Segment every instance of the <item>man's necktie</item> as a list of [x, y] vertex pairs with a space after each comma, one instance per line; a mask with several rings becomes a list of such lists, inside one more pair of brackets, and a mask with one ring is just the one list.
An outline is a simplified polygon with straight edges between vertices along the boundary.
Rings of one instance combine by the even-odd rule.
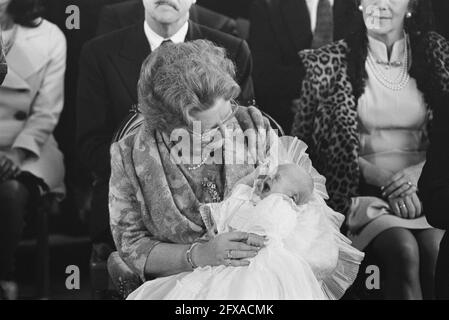
[[173, 43], [174, 42], [170, 39], [167, 39], [163, 41], [162, 42], [160, 46], [162, 46]]
[[314, 49], [319, 48], [329, 43], [333, 42], [333, 32], [334, 28], [333, 13], [333, 9], [330, 0], [319, 0], [317, 12], [317, 20], [316, 27], [312, 43], [312, 48]]

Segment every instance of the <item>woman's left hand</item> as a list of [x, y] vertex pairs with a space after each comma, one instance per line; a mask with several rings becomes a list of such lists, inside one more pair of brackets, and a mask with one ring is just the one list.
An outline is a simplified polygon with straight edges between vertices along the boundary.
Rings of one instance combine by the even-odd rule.
[[20, 169], [27, 156], [25, 151], [20, 149], [11, 149], [7, 151], [0, 153], [0, 181], [5, 181], [12, 178], [16, 177], [20, 173]]
[[404, 170], [394, 175], [389, 181], [388, 181], [386, 185], [382, 187], [382, 194], [385, 198], [392, 199], [408, 196], [410, 196], [418, 191], [417, 186], [417, 182], [420, 176], [416, 177], [410, 170]]
[[395, 215], [402, 218], [412, 220], [420, 217], [423, 212], [421, 202], [416, 193], [408, 196], [391, 199], [389, 201], [390, 206]]
[[20, 170], [20, 166], [17, 165], [16, 161], [10, 157], [7, 153], [2, 152], [1, 154], [0, 152], [0, 182], [3, 182], [15, 177], [19, 174]]

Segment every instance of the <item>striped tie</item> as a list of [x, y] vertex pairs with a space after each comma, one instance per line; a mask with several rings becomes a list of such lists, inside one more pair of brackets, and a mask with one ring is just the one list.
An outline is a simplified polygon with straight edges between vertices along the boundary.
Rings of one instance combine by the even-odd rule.
[[323, 46], [332, 42], [333, 40], [333, 12], [332, 7], [329, 0], [319, 0], [317, 12], [317, 22], [315, 31], [312, 43], [312, 48], [314, 49], [319, 48]]

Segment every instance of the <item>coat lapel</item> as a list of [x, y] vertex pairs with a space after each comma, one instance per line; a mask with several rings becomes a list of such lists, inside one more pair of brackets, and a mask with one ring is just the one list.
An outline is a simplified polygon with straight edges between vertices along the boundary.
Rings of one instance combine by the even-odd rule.
[[309, 44], [312, 39], [312, 34], [310, 26], [310, 18], [308, 8], [305, 0], [285, 0], [280, 2], [281, 6], [281, 11], [282, 19], [286, 22], [289, 35], [290, 39], [294, 44], [296, 50], [299, 51], [303, 49], [305, 44]]
[[197, 8], [195, 4], [193, 4], [189, 12], [189, 19], [192, 21], [198, 21], [199, 19], [199, 14]]
[[113, 63], [117, 69], [122, 78], [123, 82], [132, 98], [132, 100], [137, 102], [137, 84], [140, 74], [142, 64], [151, 52], [151, 49], [148, 40], [145, 35], [143, 26], [143, 22], [142, 22], [129, 29], [129, 35], [125, 37], [121, 50], [118, 54], [112, 56]]
[[19, 26], [17, 31], [16, 40], [14, 44], [6, 57], [8, 68], [8, 73], [2, 86], [14, 89], [23, 90], [31, 90], [30, 85], [27, 80], [42, 69], [46, 65], [48, 58], [36, 44], [36, 41], [40, 41], [42, 40], [37, 38], [41, 35], [38, 28], [34, 29], [26, 29], [20, 26]]
[[194, 23], [193, 21], [189, 20], [189, 28], [188, 32], [186, 36], [186, 41], [191, 41], [204, 38], [203, 34], [198, 24]]

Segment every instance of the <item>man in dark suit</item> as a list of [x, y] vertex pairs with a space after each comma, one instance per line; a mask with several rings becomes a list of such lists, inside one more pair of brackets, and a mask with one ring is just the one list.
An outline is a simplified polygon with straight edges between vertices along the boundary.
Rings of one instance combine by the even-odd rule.
[[449, 299], [449, 233], [447, 232], [449, 229], [449, 108], [446, 107], [449, 96], [439, 100], [441, 104], [437, 109], [435, 107], [434, 120], [430, 134], [430, 146], [427, 152], [427, 160], [419, 184], [420, 194], [422, 198], [424, 210], [428, 213], [427, 218], [430, 224], [435, 227], [447, 231], [441, 242], [436, 273], [436, 281], [435, 285], [437, 298], [446, 300]]
[[432, 0], [432, 5], [435, 17], [435, 19], [436, 31], [445, 37], [449, 40], [449, 1], [445, 0]]
[[254, 0], [198, 0], [198, 4], [214, 11], [222, 13], [234, 18], [241, 18], [248, 19], [249, 15], [249, 9], [251, 4]]
[[109, 149], [114, 132], [133, 106], [137, 104], [137, 84], [142, 63], [148, 55], [165, 41], [181, 42], [198, 39], [207, 39], [227, 49], [228, 55], [237, 65], [237, 81], [243, 90], [239, 99], [242, 104], [253, 99], [253, 92], [251, 76], [252, 63], [248, 46], [245, 41], [221, 32], [197, 24], [188, 20], [189, 9], [194, 0], [144, 0], [145, 8], [145, 19], [137, 24], [105, 35], [88, 42], [84, 47], [81, 54], [77, 100], [77, 141], [80, 158], [95, 177], [90, 224], [92, 242], [112, 242], [110, 235], [108, 207], [108, 183], [110, 175], [110, 160]]
[[[142, 0], [134, 0], [106, 6], [101, 10], [97, 31], [97, 35], [105, 34], [134, 24], [144, 19], [144, 8]], [[189, 17], [190, 20], [198, 24], [236, 36], [240, 36], [238, 34], [236, 21], [226, 16], [200, 6], [195, 4], [190, 8]]]
[[257, 102], [260, 107], [279, 122], [286, 132], [290, 132], [293, 116], [291, 109], [292, 100], [299, 97], [301, 80], [303, 76], [303, 69], [298, 56], [299, 51], [306, 49], [315, 48], [344, 37], [350, 30], [354, 13], [357, 8], [355, 1], [347, 0], [255, 0], [251, 8], [250, 15], [251, 26], [249, 42], [254, 61], [253, 77]]

